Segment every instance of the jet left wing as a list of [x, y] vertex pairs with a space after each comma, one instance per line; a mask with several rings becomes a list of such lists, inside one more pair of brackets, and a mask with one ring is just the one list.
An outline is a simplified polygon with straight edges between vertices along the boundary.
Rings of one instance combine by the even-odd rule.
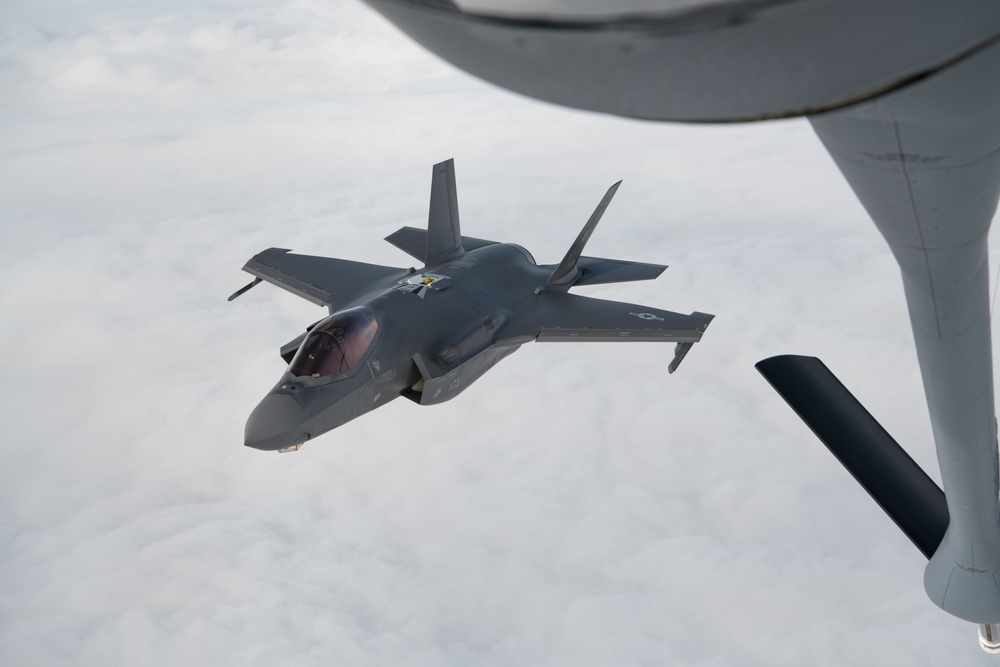
[[271, 248], [256, 255], [247, 262], [243, 270], [258, 278], [271, 283], [320, 306], [328, 306], [332, 312], [342, 308], [379, 285], [404, 278], [409, 272], [405, 269], [364, 263], [340, 259], [306, 255], [291, 254], [288, 249]]

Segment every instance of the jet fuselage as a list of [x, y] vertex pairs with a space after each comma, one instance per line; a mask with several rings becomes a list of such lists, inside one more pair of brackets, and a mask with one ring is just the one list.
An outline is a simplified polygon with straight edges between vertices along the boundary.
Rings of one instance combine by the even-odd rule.
[[[507, 342], [487, 367], [461, 374], [459, 367], [493, 344], [519, 302], [536, 296], [534, 290], [544, 284], [547, 274], [525, 249], [513, 244], [495, 244], [473, 250], [431, 269], [425, 267], [400, 280], [375, 287], [376, 295], [362, 298], [313, 327], [312, 331], [344, 312], [360, 308], [371, 310], [377, 328], [365, 352], [347, 369], [328, 375], [322, 374], [296, 375], [297, 363], [310, 345], [310, 335], [305, 337], [296, 356], [280, 380], [250, 416], [246, 429], [246, 445], [263, 450], [291, 449], [403, 395], [424, 404], [452, 399], [497, 361], [518, 348], [519, 343]], [[442, 392], [423, 401], [420, 362], [455, 375]]]

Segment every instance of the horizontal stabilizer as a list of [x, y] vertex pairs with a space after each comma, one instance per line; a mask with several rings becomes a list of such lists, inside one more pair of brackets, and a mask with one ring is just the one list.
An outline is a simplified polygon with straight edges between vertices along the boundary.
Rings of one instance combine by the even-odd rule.
[[256, 255], [245, 264], [243, 270], [258, 278], [278, 286], [318, 305], [330, 307], [331, 311], [336, 311], [380, 285], [404, 278], [407, 274], [405, 269], [383, 266], [333, 258], [293, 254], [288, 249], [271, 248]]
[[[425, 254], [428, 241], [428, 230], [404, 226], [384, 239], [390, 243], [419, 261], [424, 262]], [[460, 236], [461, 244], [465, 251], [470, 251], [484, 246], [496, 244], [498, 242], [464, 236]]]
[[758, 362], [756, 368], [927, 558], [931, 558], [941, 541], [950, 522], [944, 493], [883, 428], [819, 359], [812, 357], [781, 355]]
[[[572, 281], [571, 286], [578, 286], [617, 283], [647, 280], [652, 280], [660, 276], [667, 266], [647, 263], [584, 256], [579, 258], [576, 267], [578, 272], [576, 279]], [[551, 264], [540, 268], [547, 269], [555, 269]]]
[[581, 257], [584, 248], [619, 187], [622, 181], [618, 181], [610, 187], [561, 262], [555, 268], [545, 283], [546, 288], [557, 286], [572, 284], [578, 276], [577, 262]]

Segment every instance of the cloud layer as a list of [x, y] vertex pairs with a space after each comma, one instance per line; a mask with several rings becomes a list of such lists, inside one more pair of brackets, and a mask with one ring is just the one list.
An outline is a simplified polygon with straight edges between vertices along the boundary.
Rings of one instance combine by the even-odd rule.
[[[935, 609], [921, 590], [923, 559], [758, 376], [752, 363], [779, 352], [819, 355], [935, 478], [937, 468], [897, 270], [884, 244], [804, 121], [718, 127], [660, 125], [569, 111], [525, 100], [470, 79], [422, 52], [363, 6], [336, 2], [136, 4], [107, 2], [79, 9], [43, 3], [13, 3], [0, 33], [0, 89], [5, 90], [0, 157], [0, 282], [4, 461], [1, 467], [0, 660], [3, 664], [422, 665], [739, 665], [979, 663], [973, 628]], [[224, 298], [248, 279], [238, 268], [269, 245], [398, 266], [410, 260], [380, 239], [402, 225], [424, 225], [431, 163], [456, 157], [463, 228], [469, 235], [521, 243], [541, 262], [557, 262], [611, 182], [626, 181], [587, 248], [593, 254], [671, 264], [655, 283], [590, 288], [585, 293], [677, 310], [717, 313], [708, 333], [673, 377], [664, 373], [672, 351], [656, 345], [528, 345], [452, 403], [427, 409], [400, 401], [317, 440], [296, 455], [270, 455], [241, 447], [244, 418], [283, 370], [276, 350], [323, 311], [266, 285], [229, 304]]]

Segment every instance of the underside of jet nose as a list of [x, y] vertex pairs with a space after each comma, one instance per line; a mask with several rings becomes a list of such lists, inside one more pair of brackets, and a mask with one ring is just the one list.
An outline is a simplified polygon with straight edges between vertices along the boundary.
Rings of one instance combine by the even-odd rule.
[[285, 394], [272, 394], [265, 397], [251, 413], [245, 427], [245, 445], [259, 450], [282, 450], [302, 444], [308, 437], [302, 428], [304, 420], [304, 412], [293, 398]]

